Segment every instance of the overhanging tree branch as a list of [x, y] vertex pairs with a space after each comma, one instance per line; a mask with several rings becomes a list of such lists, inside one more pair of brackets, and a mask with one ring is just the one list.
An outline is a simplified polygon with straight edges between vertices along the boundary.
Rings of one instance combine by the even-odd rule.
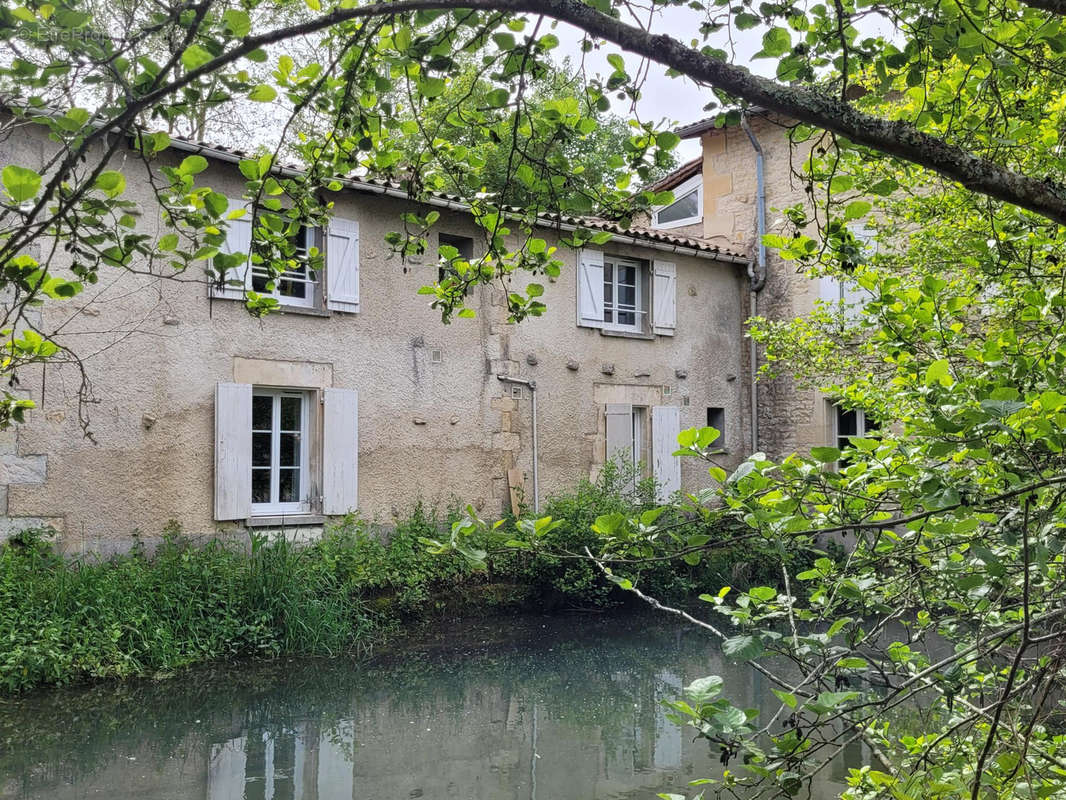
[[1066, 15], [1066, 3], [1062, 0], [1022, 0], [1023, 4], [1030, 7], [1048, 11], [1060, 15]]
[[[594, 36], [673, 69], [686, 76], [752, 103], [846, 137], [850, 141], [929, 169], [971, 190], [1024, 208], [1066, 225], [1066, 192], [1054, 184], [1015, 172], [937, 137], [921, 132], [903, 120], [889, 120], [859, 111], [840, 98], [797, 86], [787, 86], [753, 74], [749, 70], [707, 56], [669, 36], [650, 33], [604, 14], [577, 0], [401, 0], [336, 11], [314, 20], [251, 37], [237, 47], [141, 99], [143, 105], [162, 99], [175, 89], [212, 72], [265, 45], [330, 27], [354, 19], [428, 9], [451, 9], [508, 10], [518, 13], [538, 13], [577, 26]], [[1039, 0], [1054, 4], [1058, 0]]]
[[[920, 130], [905, 121], [884, 119], [858, 110], [842, 98], [807, 88], [786, 85], [753, 74], [747, 69], [708, 56], [667, 35], [654, 34], [611, 17], [578, 0], [399, 0], [337, 10], [311, 20], [245, 38], [238, 46], [137, 98], [114, 122], [127, 125], [140, 112], [191, 83], [224, 68], [264, 46], [322, 30], [354, 20], [421, 10], [485, 10], [540, 14], [573, 25], [596, 37], [670, 68], [691, 79], [772, 111], [832, 132], [878, 152], [922, 166], [973, 191], [1023, 208], [1066, 225], [1066, 191], [1056, 184], [1019, 173]], [[1039, 0], [1033, 4], [1066, 5], [1066, 0]]]

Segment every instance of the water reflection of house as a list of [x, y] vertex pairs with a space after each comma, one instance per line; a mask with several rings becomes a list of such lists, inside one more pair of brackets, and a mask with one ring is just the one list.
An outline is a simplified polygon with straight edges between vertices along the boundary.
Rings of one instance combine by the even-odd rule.
[[256, 731], [209, 745], [206, 800], [391, 800], [395, 798], [466, 798], [473, 800], [617, 797], [683, 783], [681, 768], [687, 762], [690, 771], [706, 748], [695, 746], [686, 753], [680, 729], [667, 720], [660, 700], [677, 695], [683, 682], [681, 676], [666, 669], [654, 677], [654, 694], [639, 693], [645, 700], [633, 704], [628, 734], [618, 740], [600, 727], [583, 724], [581, 718], [556, 717], [502, 689], [472, 691], [460, 705], [429, 703], [415, 714], [397, 715], [393, 709], [371, 706], [354, 718], [326, 725], [307, 720], [292, 727]]
[[222, 743], [211, 745], [208, 766], [207, 800], [324, 800], [328, 798], [352, 798], [354, 790], [353, 756], [352, 749], [354, 738], [351, 724], [344, 723], [321, 732], [316, 725], [305, 723], [296, 727], [241, 736]]
[[[113, 707], [92, 698], [88, 711], [72, 696], [61, 702], [28, 704], [23, 728], [36, 731], [0, 758], [0, 797], [22, 800], [267, 800], [633, 800], [686, 791], [688, 780], [721, 775], [718, 750], [669, 722], [662, 700], [676, 699], [692, 679], [713, 673], [723, 677], [728, 696], [743, 707], [758, 707], [766, 720], [780, 708], [764, 678], [744, 665], [729, 662], [696, 635], [674, 641], [672, 634], [629, 623], [575, 632], [566, 621], [548, 643], [511, 657], [496, 653], [414, 666], [387, 666], [354, 680], [358, 666], [334, 662], [256, 669], [235, 680], [229, 673], [201, 685], [174, 683], [136, 688], [134, 698], [118, 693]], [[838, 795], [845, 765], [819, 774], [814, 797]], [[852, 751], [847, 766], [864, 764], [863, 753]]]

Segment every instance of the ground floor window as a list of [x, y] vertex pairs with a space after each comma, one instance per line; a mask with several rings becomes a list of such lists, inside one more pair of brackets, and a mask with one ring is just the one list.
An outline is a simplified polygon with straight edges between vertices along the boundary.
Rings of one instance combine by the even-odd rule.
[[221, 521], [320, 514], [333, 516], [348, 514], [358, 509], [358, 391], [339, 387], [305, 388], [222, 382], [216, 385], [215, 420], [215, 519]]
[[252, 399], [252, 416], [251, 501], [253, 514], [292, 513], [309, 510], [308, 475], [308, 430], [309, 406], [307, 393], [288, 390], [272, 390], [255, 388]]
[[648, 411], [646, 407], [627, 404], [608, 404], [606, 408], [606, 458], [626, 467], [637, 467], [639, 472], [644, 472], [643, 468], [648, 460], [646, 431], [648, 420]]
[[631, 453], [631, 461], [634, 466], [642, 467], [646, 460], [645, 447], [645, 432], [647, 412], [646, 407], [634, 406], [632, 410], [632, 435], [633, 443]]

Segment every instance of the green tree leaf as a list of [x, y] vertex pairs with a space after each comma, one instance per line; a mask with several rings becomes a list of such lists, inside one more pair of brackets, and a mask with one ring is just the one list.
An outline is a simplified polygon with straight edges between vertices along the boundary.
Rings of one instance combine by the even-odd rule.
[[17, 165], [7, 165], [0, 174], [5, 190], [14, 202], [20, 203], [34, 199], [40, 190], [42, 181], [42, 176], [33, 170]]

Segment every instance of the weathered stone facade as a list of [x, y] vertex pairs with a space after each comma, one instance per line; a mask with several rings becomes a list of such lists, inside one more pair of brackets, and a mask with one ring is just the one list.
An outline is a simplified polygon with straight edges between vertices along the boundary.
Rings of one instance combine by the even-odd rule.
[[[700, 136], [703, 160], [703, 235], [708, 241], [755, 255], [757, 244], [757, 206], [756, 153], [746, 132], [738, 126], [717, 128], [712, 125], [701, 131], [694, 125], [693, 135]], [[797, 390], [790, 379], [784, 377], [759, 381], [759, 449], [777, 457], [828, 443], [833, 436], [825, 398], [814, 392]], [[793, 174], [793, 165], [803, 162], [803, 149], [793, 150], [786, 127], [768, 115], [752, 115], [749, 125], [763, 151], [767, 233], [785, 231], [783, 209], [808, 200], [801, 181]], [[789, 319], [811, 312], [819, 295], [818, 283], [769, 251], [767, 255], [766, 283], [757, 296], [757, 315], [771, 319]]]
[[[44, 330], [63, 329], [64, 341], [83, 356], [92, 401], [81, 408], [94, 439], [85, 438], [77, 398], [83, 375], [76, 364], [52, 364], [19, 372], [20, 387], [38, 404], [26, 424], [0, 438], [0, 538], [20, 528], [49, 523], [61, 531], [61, 547], [69, 552], [109, 552], [129, 548], [135, 535], [150, 543], [172, 519], [191, 535], [241, 532], [243, 522], [217, 522], [212, 513], [215, 386], [221, 382], [301, 388], [317, 394], [334, 387], [359, 390], [358, 511], [387, 523], [420, 497], [432, 503], [469, 502], [490, 518], [510, 507], [516, 474], [527, 503], [532, 493], [531, 397], [528, 388], [500, 382], [500, 375], [535, 381], [537, 387], [540, 489], [542, 499], [598, 472], [605, 460], [604, 406], [608, 403], [679, 406], [682, 428], [705, 425], [709, 408], [724, 409], [729, 468], [748, 455], [750, 407], [743, 319], [748, 315], [744, 260], [716, 258], [707, 252], [621, 236], [602, 250], [646, 262], [666, 258], [677, 265], [675, 335], [621, 336], [575, 324], [577, 253], [559, 248], [567, 269], [546, 288], [547, 315], [510, 325], [501, 288], [480, 287], [470, 299], [478, 318], [444, 325], [416, 290], [436, 277], [435, 257], [420, 265], [402, 265], [383, 240], [412, 202], [367, 190], [336, 194], [336, 214], [360, 221], [360, 312], [314, 313], [288, 308], [262, 321], [252, 318], [238, 301], [211, 298], [199, 275], [177, 280], [115, 271], [71, 301], [45, 305]], [[127, 195], [148, 209], [140, 222], [145, 231], [158, 235], [162, 225], [138, 161], [123, 162], [128, 178]], [[244, 184], [234, 165], [215, 161], [201, 180], [231, 197], [240, 196]], [[0, 143], [0, 160], [32, 165], [45, 151], [30, 135]], [[464, 212], [444, 210], [438, 231], [473, 236], [473, 227]], [[703, 465], [682, 459], [682, 485], [693, 489], [711, 482]], [[543, 236], [554, 246], [564, 234], [545, 228]], [[282, 520], [314, 528], [322, 519]], [[528, 277], [516, 276], [510, 289], [521, 292]]]

